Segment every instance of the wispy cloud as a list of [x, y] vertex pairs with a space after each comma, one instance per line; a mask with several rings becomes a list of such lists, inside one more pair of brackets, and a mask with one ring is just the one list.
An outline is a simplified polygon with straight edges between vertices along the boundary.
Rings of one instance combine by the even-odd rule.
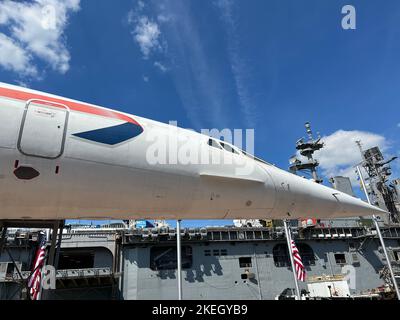
[[163, 25], [166, 31], [169, 51], [168, 56], [171, 65], [173, 69], [172, 76], [178, 93], [189, 118], [196, 128], [200, 128], [215, 127], [219, 128], [228, 126], [230, 118], [229, 106], [226, 106], [226, 101], [224, 89], [224, 78], [214, 66], [210, 60], [205, 48], [203, 36], [200, 32], [190, 4], [184, 1], [180, 2], [166, 0], [163, 6], [159, 6], [159, 13], [166, 17], [169, 17], [168, 22]]
[[145, 5], [145, 3], [143, 1], [139, 0], [137, 3], [137, 10], [140, 11], [144, 9]]
[[[202, 128], [227, 126], [230, 117], [224, 105], [226, 100], [223, 88], [223, 80], [210, 62], [204, 48], [203, 40], [199, 32], [190, 4], [185, 1], [178, 1], [162, 0], [149, 3], [139, 11], [137, 5], [130, 14], [130, 21], [136, 21], [134, 31], [140, 21], [131, 17], [148, 17], [146, 21], [157, 24], [157, 28], [153, 27], [156, 42], [146, 41], [151, 44], [148, 57], [153, 51], [155, 60], [152, 65], [163, 72], [168, 71], [173, 81], [183, 107], [194, 128], [198, 129]], [[144, 56], [146, 52], [141, 48]], [[159, 62], [164, 60], [166, 63]], [[136, 43], [140, 45], [137, 39]]]
[[155, 61], [154, 64], [154, 66], [158, 68], [161, 72], [165, 72], [169, 70], [168, 69], [165, 65], [158, 61]]
[[43, 76], [37, 65], [36, 58], [46, 63], [54, 70], [63, 74], [69, 70], [70, 55], [65, 43], [66, 39], [64, 33], [67, 26], [70, 13], [78, 11], [80, 0], [36, 0], [28, 2], [19, 2], [7, 0], [0, 1], [0, 25], [3, 29], [0, 33], [0, 66], [7, 70], [12, 71], [21, 76], [36, 78]]
[[161, 23], [169, 22], [172, 18], [172, 16], [171, 15], [167, 15], [163, 13], [159, 14], [158, 13], [157, 20]]
[[151, 17], [147, 12], [148, 7], [143, 1], [139, 0], [133, 9], [129, 11], [128, 16], [128, 24], [134, 28], [131, 32], [135, 41], [138, 45], [143, 55], [143, 58], [147, 60], [152, 54], [157, 52], [162, 54], [163, 50], [163, 45], [161, 39], [161, 31], [159, 25], [158, 19]]
[[157, 23], [151, 20], [146, 16], [139, 16], [141, 17], [129, 22], [135, 23], [135, 27], [132, 33], [136, 42], [137, 42], [143, 55], [144, 59], [148, 59], [150, 55], [153, 51], [159, 50], [163, 49], [160, 44], [159, 39], [161, 33]]
[[242, 110], [241, 110], [245, 118], [247, 126], [253, 128], [255, 127], [257, 116], [257, 106], [253, 98], [248, 86], [249, 81], [251, 81], [250, 76], [249, 64], [240, 56], [240, 44], [237, 35], [237, 24], [234, 15], [235, 3], [231, 0], [218, 0], [214, 3], [220, 10], [221, 14], [221, 18], [225, 26], [228, 37], [228, 45], [229, 57], [231, 65], [231, 68], [234, 79], [237, 94]]

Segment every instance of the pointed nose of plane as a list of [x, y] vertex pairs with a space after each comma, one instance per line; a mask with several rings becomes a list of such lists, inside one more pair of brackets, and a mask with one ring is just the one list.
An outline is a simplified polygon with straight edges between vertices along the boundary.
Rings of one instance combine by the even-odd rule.
[[382, 214], [387, 212], [375, 206], [373, 206], [365, 202], [358, 198], [356, 198], [342, 192], [335, 192], [336, 190], [329, 188], [331, 192], [333, 197], [335, 198], [338, 203], [338, 208], [335, 215], [340, 216], [368, 216]]
[[333, 218], [378, 215], [386, 212], [361, 200], [339, 191], [314, 182], [279, 169], [275, 167], [266, 168], [274, 183], [276, 192], [276, 199], [273, 211], [273, 216], [280, 216], [285, 215], [294, 218], [310, 217], [323, 218]]

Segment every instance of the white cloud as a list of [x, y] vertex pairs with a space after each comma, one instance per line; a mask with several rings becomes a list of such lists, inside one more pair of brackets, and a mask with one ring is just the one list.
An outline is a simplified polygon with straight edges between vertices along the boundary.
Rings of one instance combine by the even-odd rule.
[[[7, 33], [1, 33], [3, 46], [8, 46], [8, 51], [0, 55], [0, 63], [3, 67], [22, 75], [28, 75], [35, 76], [36, 70], [34, 58], [38, 58], [50, 65], [52, 69], [61, 73], [67, 72], [69, 68], [70, 54], [66, 47], [64, 32], [67, 26], [69, 13], [78, 11], [80, 0], [36, 0], [29, 2], [19, 2], [7, 0], [3, 0], [0, 4], [0, 24], [7, 29]], [[12, 52], [18, 53], [13, 57]], [[26, 69], [27, 64], [31, 67]]]
[[368, 132], [353, 130], [355, 131], [349, 131], [339, 130], [330, 135], [321, 137], [325, 147], [315, 153], [315, 157], [319, 162], [324, 176], [328, 178], [334, 176], [347, 176], [351, 178], [353, 183], [356, 183], [355, 165], [361, 161], [361, 156], [359, 148], [356, 143], [357, 139], [361, 141], [363, 149], [365, 150], [372, 147], [378, 146], [382, 152], [386, 152], [389, 148], [389, 143], [384, 136]]
[[164, 73], [164, 72], [168, 71], [168, 68], [160, 62], [159, 61], [155, 61], [154, 64], [154, 66], [158, 68], [160, 71]]
[[12, 39], [1, 33], [0, 34], [0, 64], [4, 69], [18, 72], [19, 74], [33, 76], [37, 75], [37, 69], [31, 65], [31, 55], [22, 48]]
[[144, 59], [148, 59], [150, 54], [154, 51], [162, 49], [159, 39], [161, 33], [157, 23], [151, 20], [146, 16], [141, 16], [137, 18], [133, 18], [132, 13], [129, 19], [130, 23], [135, 23], [135, 27], [132, 33], [136, 42], [137, 42], [143, 54]]
[[398, 127], [400, 128], [400, 123], [398, 123], [397, 126]]
[[149, 77], [147, 76], [143, 76], [143, 80], [144, 82], [148, 82], [149, 81]]

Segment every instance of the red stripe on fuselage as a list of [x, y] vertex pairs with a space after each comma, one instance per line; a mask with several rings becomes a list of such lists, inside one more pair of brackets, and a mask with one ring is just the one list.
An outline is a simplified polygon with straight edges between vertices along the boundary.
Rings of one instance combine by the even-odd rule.
[[[123, 114], [114, 111], [102, 109], [96, 106], [66, 100], [48, 96], [23, 91], [0, 87], [0, 96], [2, 96], [14, 99], [26, 101], [33, 99], [45, 100], [51, 102], [67, 105], [71, 110], [112, 118], [121, 120], [141, 126], [135, 120]], [[58, 105], [53, 105], [56, 107]]]

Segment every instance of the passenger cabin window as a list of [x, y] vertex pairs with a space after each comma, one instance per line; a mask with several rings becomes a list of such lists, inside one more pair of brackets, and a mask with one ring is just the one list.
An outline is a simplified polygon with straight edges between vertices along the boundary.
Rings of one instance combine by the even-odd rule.
[[[177, 251], [175, 246], [162, 246], [160, 247], [152, 247], [150, 251], [150, 266], [151, 270], [157, 271], [164, 270], [173, 270], [177, 269]], [[182, 246], [182, 268], [185, 269], [191, 268], [192, 264], [192, 247], [188, 246]]]
[[252, 262], [251, 257], [240, 257], [239, 260], [239, 264], [240, 268], [247, 268], [252, 267]]

